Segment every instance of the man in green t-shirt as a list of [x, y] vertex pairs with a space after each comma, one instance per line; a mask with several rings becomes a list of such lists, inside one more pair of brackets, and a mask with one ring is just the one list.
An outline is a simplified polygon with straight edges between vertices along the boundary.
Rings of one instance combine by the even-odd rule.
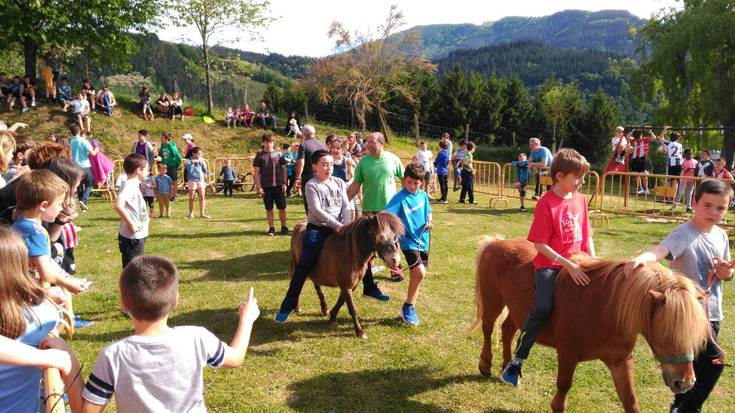
[[[381, 132], [373, 132], [367, 139], [366, 144], [367, 154], [360, 160], [355, 169], [353, 182], [348, 189], [348, 196], [351, 200], [357, 195], [361, 187], [363, 191], [362, 204], [363, 213], [369, 215], [382, 211], [396, 192], [396, 178], [403, 178], [403, 165], [397, 156], [384, 150], [385, 138]], [[372, 269], [369, 265], [364, 279], [372, 281]], [[399, 281], [404, 278], [399, 274], [391, 274], [391, 280]], [[368, 290], [369, 282], [365, 282], [365, 289]], [[380, 292], [376, 284], [375, 289]]]
[[[178, 188], [178, 171], [181, 165], [182, 158], [175, 144], [171, 140], [171, 132], [164, 132], [161, 137], [161, 143], [159, 151], [159, 157], [161, 158], [161, 162], [167, 165], [167, 169], [166, 173], [171, 179], [175, 188]], [[171, 191], [171, 200], [175, 200], [176, 194], [176, 190]]]

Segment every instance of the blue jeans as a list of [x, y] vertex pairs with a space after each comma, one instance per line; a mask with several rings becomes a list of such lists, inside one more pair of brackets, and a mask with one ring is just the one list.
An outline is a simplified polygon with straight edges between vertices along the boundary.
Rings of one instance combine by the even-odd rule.
[[110, 116], [112, 116], [112, 107], [110, 104], [109, 96], [105, 95], [103, 97], [103, 102], [105, 109], [106, 113]]
[[307, 224], [302, 245], [301, 255], [298, 263], [291, 278], [288, 290], [280, 308], [280, 312], [289, 312], [295, 309], [300, 295], [309, 272], [316, 264], [318, 260], [324, 240], [335, 231], [328, 227], [322, 227], [311, 224]]
[[91, 168], [88, 167], [83, 169], [85, 173], [85, 177], [78, 187], [77, 193], [80, 201], [86, 204], [91, 193], [91, 191], [94, 185], [94, 180]]
[[271, 115], [268, 117], [258, 117], [259, 122], [262, 128], [267, 128], [269, 123], [270, 125], [271, 123], [271, 127], [274, 131], [277, 128], [276, 123], [276, 119], [275, 115]]

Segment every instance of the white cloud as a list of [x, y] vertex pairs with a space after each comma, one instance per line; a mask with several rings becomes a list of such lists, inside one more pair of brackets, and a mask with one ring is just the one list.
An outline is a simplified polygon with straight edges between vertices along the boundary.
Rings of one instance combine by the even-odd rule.
[[[318, 0], [306, 1], [272, 0], [271, 15], [279, 18], [260, 33], [264, 41], [249, 41], [246, 35], [240, 36], [246, 40], [220, 42], [224, 46], [257, 52], [273, 52], [289, 55], [322, 56], [333, 53], [333, 41], [327, 37], [328, 26], [334, 21], [340, 21], [349, 29], [363, 32], [374, 31], [386, 18], [391, 4], [396, 4], [404, 12], [406, 24], [402, 29], [406, 29], [417, 25], [469, 23], [478, 24], [489, 21], [495, 21], [507, 16], [543, 16], [567, 9], [597, 10], [612, 9], [627, 10], [640, 17], [647, 18], [662, 8], [678, 6], [676, 0], [619, 0], [614, 2], [598, 0], [511, 1], [443, 0], [372, 0], [366, 1], [344, 0]], [[188, 43], [199, 44], [196, 31], [169, 27], [157, 33], [162, 39], [172, 41], [187, 39]]]

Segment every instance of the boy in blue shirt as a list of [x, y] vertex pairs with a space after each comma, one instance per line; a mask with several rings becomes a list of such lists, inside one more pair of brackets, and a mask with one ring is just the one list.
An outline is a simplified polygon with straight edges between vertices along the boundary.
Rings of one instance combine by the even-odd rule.
[[528, 182], [528, 178], [529, 174], [528, 169], [528, 162], [527, 157], [525, 153], [521, 153], [518, 158], [518, 161], [511, 162], [512, 166], [517, 168], [516, 171], [516, 176], [514, 184], [514, 187], [519, 190], [520, 204], [520, 210], [525, 210], [524, 204], [526, 192], [526, 186]]
[[441, 197], [438, 203], [443, 204], [448, 203], [447, 199], [448, 191], [448, 164], [450, 156], [447, 141], [441, 141], [439, 143], [440, 151], [434, 161], [434, 165], [436, 170], [438, 180], [440, 185]]
[[428, 196], [421, 188], [424, 182], [424, 171], [421, 165], [410, 164], [404, 171], [404, 188], [393, 197], [383, 210], [392, 213], [400, 218], [405, 228], [405, 233], [400, 240], [400, 245], [410, 270], [410, 278], [407, 297], [402, 309], [402, 317], [404, 322], [414, 325], [418, 325], [420, 321], [415, 308], [419, 287], [425, 275], [429, 252], [429, 231], [433, 226], [431, 209]]

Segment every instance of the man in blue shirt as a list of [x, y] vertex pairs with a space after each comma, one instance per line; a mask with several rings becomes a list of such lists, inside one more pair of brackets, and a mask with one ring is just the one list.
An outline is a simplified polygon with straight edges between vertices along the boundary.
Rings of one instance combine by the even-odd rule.
[[84, 182], [80, 183], [78, 190], [78, 196], [80, 201], [80, 205], [83, 211], [88, 210], [87, 202], [94, 184], [94, 180], [89, 159], [90, 155], [94, 157], [98, 152], [85, 137], [81, 136], [81, 127], [74, 125], [69, 129], [72, 135], [70, 138], [70, 147], [73, 161], [85, 171], [85, 178]]
[[430, 240], [428, 232], [433, 226], [431, 209], [428, 196], [421, 188], [424, 182], [424, 171], [421, 165], [410, 164], [404, 171], [404, 188], [390, 199], [384, 210], [398, 216], [401, 220], [406, 230], [400, 241], [400, 245], [410, 270], [410, 278], [407, 297], [402, 309], [402, 317], [404, 322], [414, 325], [419, 325], [419, 318], [416, 312], [415, 305], [420, 285], [425, 275], [425, 268], [428, 264], [429, 244]]
[[540, 174], [546, 173], [544, 168], [550, 167], [553, 159], [551, 152], [548, 148], [542, 146], [539, 138], [534, 137], [529, 140], [529, 146], [530, 152], [528, 162], [528, 166], [531, 170], [533, 174], [537, 175], [533, 199], [537, 200], [541, 197], [540, 178]]

